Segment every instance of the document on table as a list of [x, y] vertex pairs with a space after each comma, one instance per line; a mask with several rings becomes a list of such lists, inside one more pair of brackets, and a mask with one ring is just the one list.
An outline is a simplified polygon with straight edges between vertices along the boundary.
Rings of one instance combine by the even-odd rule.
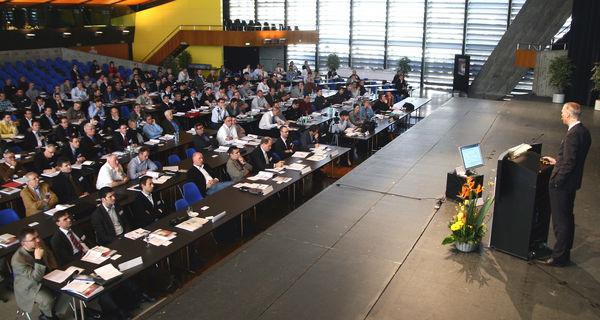
[[284, 167], [287, 169], [301, 171], [307, 166], [302, 164], [297, 163], [293, 163]]
[[52, 216], [57, 212], [68, 209], [69, 208], [75, 206], [71, 204], [61, 205], [63, 204], [57, 204], [55, 207], [55, 208], [45, 211], [44, 214], [51, 216]]
[[86, 161], [85, 161], [81, 164], [83, 165], [90, 166], [94, 164], [94, 161], [88, 160]]
[[229, 147], [227, 146], [219, 146], [218, 148], [213, 151], [223, 153], [228, 151], [229, 149]]
[[309, 152], [298, 151], [296, 152], [292, 155], [292, 157], [301, 158], [305, 158], [311, 153]]
[[44, 276], [44, 279], [57, 283], [62, 283], [68, 279], [74, 272], [80, 272], [84, 270], [83, 268], [79, 268], [74, 266], [71, 266], [65, 270], [61, 270], [57, 269], [49, 273]]
[[164, 166], [163, 169], [165, 171], [169, 171], [176, 172], [180, 169], [179, 168], [178, 166]]
[[108, 264], [94, 270], [95, 273], [102, 278], [102, 279], [107, 281], [111, 279], [122, 275], [122, 272], [121, 272], [114, 267], [111, 263]]
[[81, 259], [83, 261], [96, 264], [100, 264], [110, 258], [110, 256], [117, 252], [115, 251], [117, 250], [112, 250], [108, 248], [101, 246], [97, 246], [88, 250], [86, 253]]
[[279, 184], [286, 183], [292, 180], [292, 178], [291, 177], [287, 177], [280, 176], [273, 178], [273, 182], [274, 181]]
[[171, 178], [173, 176], [165, 175], [158, 178], [153, 178], [152, 180], [154, 184], [162, 184], [164, 183]]
[[197, 217], [193, 217], [175, 226], [178, 228], [188, 231], [192, 232], [195, 231], [200, 228], [206, 223], [208, 222], [208, 220], [203, 218]]
[[125, 234], [124, 236], [127, 238], [132, 240], [136, 240], [140, 238], [145, 236], [150, 233], [150, 231], [142, 228], [138, 228]]
[[318, 155], [316, 154], [312, 156], [307, 158], [307, 160], [314, 161], [321, 161], [325, 159], [326, 158], [325, 155]]
[[56, 172], [48, 173], [42, 173], [42, 177], [43, 176], [50, 178], [57, 176], [59, 173], [60, 175], [60, 171], [54, 171]]
[[266, 181], [272, 178], [274, 174], [275, 173], [265, 171], [261, 171], [256, 175], [248, 178], [248, 180], [255, 181], [261, 180]]
[[119, 265], [118, 267], [121, 272], [123, 272], [134, 267], [138, 266], [143, 264], [143, 260], [141, 256], [140, 256], [120, 264]]

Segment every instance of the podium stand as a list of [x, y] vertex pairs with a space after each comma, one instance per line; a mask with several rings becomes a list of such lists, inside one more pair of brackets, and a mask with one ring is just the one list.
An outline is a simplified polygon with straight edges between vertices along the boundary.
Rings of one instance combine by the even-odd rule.
[[[536, 250], [545, 248], [548, 234], [550, 217], [550, 205], [548, 193], [548, 183], [552, 169], [551, 165], [545, 165], [540, 162], [541, 154], [530, 150], [515, 159], [510, 159], [507, 151], [500, 155], [498, 162], [495, 199], [490, 247], [524, 259], [536, 258]], [[541, 153], [541, 145], [538, 149]]]

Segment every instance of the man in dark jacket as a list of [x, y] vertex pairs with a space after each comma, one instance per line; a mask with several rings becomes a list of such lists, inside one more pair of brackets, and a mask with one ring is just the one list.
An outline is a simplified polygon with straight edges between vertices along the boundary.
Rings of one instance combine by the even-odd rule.
[[101, 245], [107, 245], [128, 231], [128, 229], [123, 216], [124, 212], [122, 208], [116, 204], [116, 199], [114, 191], [111, 187], [103, 187], [98, 192], [98, 196], [101, 201], [101, 203], [92, 214], [91, 218], [91, 222], [96, 235], [98, 244]]
[[151, 177], [147, 176], [143, 176], [140, 180], [139, 184], [141, 191], [137, 193], [135, 201], [132, 208], [136, 226], [139, 227], [144, 227], [156, 221], [166, 214], [166, 207], [159, 193], [154, 193], [154, 185]]
[[53, 178], [52, 190], [54, 191], [58, 198], [60, 203], [70, 203], [80, 198], [88, 195], [90, 191], [90, 187], [84, 177], [80, 175], [79, 170], [72, 171], [70, 159], [65, 158], [60, 158], [58, 161], [58, 165], [60, 172], [57, 176]]
[[556, 240], [551, 258], [545, 261], [547, 265], [563, 267], [570, 262], [570, 251], [573, 245], [574, 233], [574, 218], [573, 211], [576, 192], [581, 186], [585, 160], [591, 144], [591, 136], [589, 131], [580, 121], [581, 108], [579, 104], [572, 102], [564, 103], [561, 113], [562, 122], [568, 127], [567, 133], [561, 144], [557, 158], [547, 157], [542, 158], [554, 167], [549, 182], [549, 193], [553, 226]]

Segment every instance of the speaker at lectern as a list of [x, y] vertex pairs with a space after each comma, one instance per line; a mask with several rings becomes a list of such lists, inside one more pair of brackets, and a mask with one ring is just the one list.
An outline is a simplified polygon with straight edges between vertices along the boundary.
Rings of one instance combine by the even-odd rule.
[[541, 144], [529, 146], [524, 144], [510, 149], [501, 154], [498, 160], [495, 199], [490, 247], [524, 259], [531, 259], [545, 254], [550, 218], [550, 205], [548, 193], [548, 183], [553, 166], [541, 163]]

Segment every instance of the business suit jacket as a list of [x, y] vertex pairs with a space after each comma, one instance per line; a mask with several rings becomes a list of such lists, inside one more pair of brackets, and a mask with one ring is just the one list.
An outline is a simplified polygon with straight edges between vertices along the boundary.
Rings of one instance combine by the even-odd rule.
[[115, 132], [112, 139], [113, 141], [114, 146], [114, 150], [118, 150], [121, 151], [125, 149], [126, 143], [129, 145], [129, 138], [126, 132], [125, 138], [121, 133], [122, 132]]
[[[26, 118], [22, 117], [24, 118], [19, 119], [19, 126], [18, 128], [19, 132], [24, 134], [25, 133], [29, 131], [27, 131], [31, 126], [29, 122]], [[34, 120], [34, 119], [32, 117], [31, 122], [32, 124]]]
[[35, 298], [37, 294], [42, 286], [42, 280], [44, 275], [48, 269], [52, 269], [58, 267], [51, 251], [47, 249], [42, 240], [41, 244], [45, 251], [43, 259], [44, 264], [36, 263], [34, 259], [22, 246], [17, 249], [13, 255], [11, 261], [14, 277], [14, 292], [17, 305], [24, 311], [31, 313], [33, 309]]
[[8, 165], [5, 163], [0, 164], [0, 180], [1, 184], [5, 184], [10, 182], [12, 181], [15, 174], [16, 174], [20, 176], [25, 175], [26, 171], [20, 162], [17, 162], [16, 167], [12, 168]]
[[69, 144], [66, 144], [61, 150], [61, 157], [64, 157], [70, 160], [71, 164], [75, 163], [79, 157], [83, 156], [83, 155], [80, 148], [75, 149], [75, 153], [74, 154]]
[[[24, 149], [27, 150], [31, 150], [35, 149], [38, 145], [37, 140], [33, 132], [27, 131], [26, 131], [24, 140], [23, 145]], [[44, 138], [45, 139], [41, 139], [42, 143], [42, 147], [46, 145], [46, 139]], [[38, 134], [40, 137], [43, 136], [38, 130]]]
[[[91, 218], [91, 222], [96, 235], [98, 244], [101, 245], [106, 245], [117, 239], [117, 236], [115, 232], [114, 226], [110, 218], [108, 213], [101, 203], [92, 214]], [[117, 215], [119, 222], [123, 229], [123, 233], [126, 233], [128, 230], [123, 216], [124, 210], [119, 206], [115, 204], [115, 211]]]
[[[294, 152], [294, 148], [291, 148], [293, 143], [291, 139], [286, 139], [285, 144], [281, 136], [280, 136], [273, 145], [271, 151], [279, 156], [281, 160], [288, 159], [291, 155], [291, 153], [287, 153], [284, 151], [290, 149]], [[287, 143], [287, 148], [286, 146]]]
[[[64, 233], [59, 229], [55, 233], [50, 240], [50, 244], [58, 265], [59, 266], [64, 266], [80, 258], [80, 256], [76, 254], [73, 254], [73, 248], [70, 241]], [[83, 244], [86, 238], [80, 230], [76, 230], [74, 227], [70, 229], [73, 233], [79, 237], [81, 243]]]
[[104, 131], [108, 133], [112, 133], [119, 128], [121, 124], [123, 124], [127, 125], [127, 121], [125, 118], [121, 118], [121, 117], [117, 120], [115, 120], [111, 117], [109, 117], [105, 120], [104, 125]]
[[[52, 125], [46, 114], [42, 114], [44, 115], [41, 115], [39, 121], [40, 121], [40, 125], [42, 130], [52, 130]], [[53, 115], [51, 115], [52, 120], [53, 120], [55, 125], [58, 124], [58, 119]]]
[[[161, 126], [163, 129], [163, 133], [166, 134], [173, 134], [175, 133], [175, 129], [171, 122], [166, 119], [165, 119], [161, 122]], [[175, 119], [174, 119], [171, 121], [175, 122], [179, 129], [179, 132], [182, 132], [182, 127], [180, 123]]]
[[308, 151], [317, 143], [318, 143], [317, 139], [315, 139], [313, 135], [312, 136], [308, 130], [306, 130], [301, 134], [300, 139], [300, 144], [299, 149], [303, 151]]
[[[80, 197], [76, 194], [75, 190], [68, 177], [68, 174], [61, 172], [57, 176], [53, 178], [53, 189], [58, 198], [59, 203], [69, 203], [75, 201]], [[90, 187], [84, 177], [79, 174], [78, 170], [74, 170], [69, 174], [72, 176], [74, 183], [78, 186], [82, 193], [90, 191]]]
[[[166, 208], [163, 201], [158, 192], [152, 194], [154, 204], [150, 203], [148, 199], [142, 192], [138, 192], [132, 208], [133, 210], [133, 214], [137, 227], [144, 227], [159, 219], [167, 213]], [[162, 212], [158, 211], [162, 208]]]
[[571, 128], [561, 143], [558, 155], [556, 159], [556, 163], [553, 169], [550, 180], [550, 186], [560, 190], [574, 192], [581, 187], [584, 165], [587, 154], [591, 144], [591, 136], [587, 128], [580, 123]]
[[127, 134], [128, 140], [130, 140], [135, 144], [141, 145], [144, 143], [145, 139], [145, 137], [142, 132], [138, 129], [134, 130], [130, 129], [128, 129]]
[[[206, 184], [206, 178], [205, 180], [203, 173], [194, 166], [192, 166], [192, 168], [188, 170], [187, 175], [187, 180], [190, 182], [194, 182], [198, 188], [203, 197], [206, 197], [206, 189], [207, 191]], [[214, 173], [210, 167], [206, 164], [203, 165], [204, 169], [208, 172], [210, 176], [214, 178], [215, 177]]]
[[262, 170], [264, 170], [268, 168], [273, 168], [273, 160], [272, 153], [271, 151], [267, 152], [267, 155], [269, 159], [269, 164], [267, 164], [261, 149], [260, 144], [258, 147], [253, 150], [250, 154], [250, 163], [252, 164], [253, 168], [253, 172], [258, 172]]
[[[58, 202], [58, 198], [54, 192], [52, 191], [47, 183], [40, 182], [39, 187], [42, 198], [41, 200], [36, 192], [27, 186], [26, 186], [21, 190], [20, 194], [23, 201], [26, 212], [26, 216], [30, 216], [42, 212], [43, 208], [47, 206], [49, 209], [54, 207]], [[48, 202], [44, 201], [43, 199], [48, 199]]]
[[102, 152], [100, 147], [95, 147], [96, 145], [100, 145], [101, 139], [99, 135], [95, 134], [92, 141], [87, 135], [80, 136], [80, 150], [83, 155], [86, 159], [94, 159], [98, 158], [98, 152]]
[[61, 141], [67, 143], [68, 143], [69, 139], [74, 137], [79, 136], [79, 134], [76, 128], [70, 125], [66, 129], [59, 125], [54, 130], [56, 137], [57, 141]]
[[35, 154], [33, 162], [34, 162], [34, 171], [39, 174], [42, 174], [43, 170], [50, 169], [56, 167], [56, 156], [51, 157], [50, 159], [46, 158], [43, 152], [39, 152]]

